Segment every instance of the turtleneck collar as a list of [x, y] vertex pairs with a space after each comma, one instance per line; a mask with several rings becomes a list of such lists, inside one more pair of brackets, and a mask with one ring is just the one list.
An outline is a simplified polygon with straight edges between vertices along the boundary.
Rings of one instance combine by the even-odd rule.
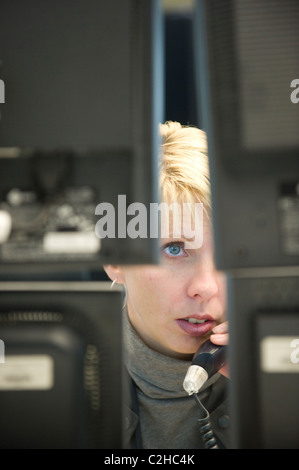
[[[186, 397], [186, 392], [183, 388], [183, 382], [189, 366], [191, 362], [168, 357], [149, 348], [138, 335], [130, 323], [127, 312], [124, 313], [124, 333], [125, 355], [125, 361], [130, 375], [144, 395], [156, 399], [166, 399]], [[215, 382], [220, 374], [215, 374], [212, 378], [208, 380], [201, 390], [202, 392]]]

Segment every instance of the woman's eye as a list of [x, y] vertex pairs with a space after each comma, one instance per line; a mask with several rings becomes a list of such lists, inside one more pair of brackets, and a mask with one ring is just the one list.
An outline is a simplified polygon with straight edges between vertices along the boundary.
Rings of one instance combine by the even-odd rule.
[[173, 244], [168, 245], [163, 248], [163, 252], [168, 256], [171, 257], [175, 257], [187, 255], [184, 249], [184, 244], [173, 243]]

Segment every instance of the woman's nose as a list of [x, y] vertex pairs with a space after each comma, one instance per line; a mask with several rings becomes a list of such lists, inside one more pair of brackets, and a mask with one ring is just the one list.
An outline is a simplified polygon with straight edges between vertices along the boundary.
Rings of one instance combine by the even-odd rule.
[[217, 278], [217, 274], [216, 270], [210, 267], [209, 269], [202, 269], [198, 271], [195, 271], [193, 275], [190, 279], [188, 287], [188, 295], [193, 298], [201, 298], [202, 301], [206, 301], [217, 294], [219, 289]]

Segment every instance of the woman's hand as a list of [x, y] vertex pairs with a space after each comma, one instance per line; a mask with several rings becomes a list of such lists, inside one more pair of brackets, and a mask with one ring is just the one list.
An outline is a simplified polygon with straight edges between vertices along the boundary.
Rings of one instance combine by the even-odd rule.
[[[211, 334], [210, 339], [214, 344], [221, 345], [227, 345], [229, 344], [228, 323], [229, 322], [223, 322], [215, 327], [212, 331], [212, 336]], [[229, 377], [229, 371], [228, 364], [226, 364], [223, 368], [218, 371], [223, 375], [227, 377]]]

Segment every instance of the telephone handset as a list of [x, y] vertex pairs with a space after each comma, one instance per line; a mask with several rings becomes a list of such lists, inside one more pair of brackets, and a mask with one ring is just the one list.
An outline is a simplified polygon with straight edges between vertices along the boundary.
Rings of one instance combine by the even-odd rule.
[[227, 346], [221, 346], [213, 344], [209, 339], [205, 343], [200, 346], [194, 355], [190, 367], [189, 367], [183, 383], [183, 387], [188, 394], [193, 396], [196, 402], [199, 407], [201, 416], [198, 420], [203, 442], [206, 449], [218, 449], [218, 445], [214, 436], [209, 417], [209, 413], [199, 399], [197, 394], [206, 381], [224, 366], [225, 362]]
[[226, 358], [226, 352], [227, 346], [214, 345], [209, 339], [205, 343], [200, 346], [194, 355], [190, 366], [185, 377], [183, 384], [185, 391], [190, 395], [197, 393], [208, 379], [224, 366]]

